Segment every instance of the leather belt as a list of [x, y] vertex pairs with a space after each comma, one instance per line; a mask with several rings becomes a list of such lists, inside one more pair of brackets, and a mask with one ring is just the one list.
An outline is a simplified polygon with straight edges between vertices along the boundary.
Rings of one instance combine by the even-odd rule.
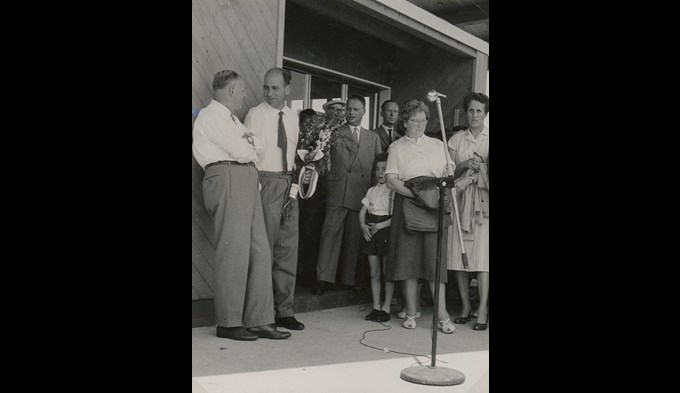
[[260, 174], [265, 174], [265, 175], [269, 174], [274, 175], [293, 175], [294, 173], [294, 171], [260, 171], [259, 170]]
[[252, 162], [242, 163], [237, 161], [233, 161], [225, 160], [223, 161], [219, 161], [211, 163], [207, 165], [206, 164], [205, 170], [212, 166], [219, 165], [236, 165], [247, 166], [251, 166], [255, 167], [255, 164]]

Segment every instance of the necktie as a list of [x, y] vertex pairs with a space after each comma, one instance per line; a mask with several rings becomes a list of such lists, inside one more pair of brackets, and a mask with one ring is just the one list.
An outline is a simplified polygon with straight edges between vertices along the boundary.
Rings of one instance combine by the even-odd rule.
[[386, 128], [387, 134], [388, 134], [388, 138], [391, 142], [392, 140], [392, 128]]
[[280, 110], [279, 114], [278, 131], [278, 135], [277, 146], [282, 149], [282, 157], [283, 171], [287, 172], [287, 142], [286, 133], [283, 121], [283, 116], [284, 112]]
[[359, 144], [359, 128], [357, 127], [353, 127], [354, 131], [353, 133], [354, 139], [357, 144]]

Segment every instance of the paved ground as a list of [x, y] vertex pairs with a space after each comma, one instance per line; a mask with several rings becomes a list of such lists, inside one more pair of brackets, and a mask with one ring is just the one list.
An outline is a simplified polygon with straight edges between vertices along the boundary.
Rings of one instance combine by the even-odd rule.
[[[399, 378], [402, 369], [419, 363], [428, 365], [431, 348], [431, 307], [426, 306], [415, 330], [404, 329], [395, 317], [384, 326], [378, 323], [365, 321], [364, 316], [371, 310], [362, 310], [358, 305], [298, 314], [297, 318], [307, 326], [304, 331], [292, 331], [293, 336], [287, 340], [277, 341], [262, 339], [252, 342], [245, 342], [216, 338], [214, 327], [192, 328], [192, 392], [302, 392], [362, 392], [389, 391], [394, 393], [427, 391], [444, 388], [412, 384]], [[490, 329], [480, 332], [472, 330], [473, 321], [465, 325], [456, 325], [456, 331], [450, 335], [439, 333], [437, 337], [437, 366], [453, 368], [466, 374], [466, 383], [455, 387], [450, 387], [445, 391], [468, 392], [488, 392], [488, 336]], [[373, 349], [359, 343], [365, 335], [362, 343], [379, 349]]]

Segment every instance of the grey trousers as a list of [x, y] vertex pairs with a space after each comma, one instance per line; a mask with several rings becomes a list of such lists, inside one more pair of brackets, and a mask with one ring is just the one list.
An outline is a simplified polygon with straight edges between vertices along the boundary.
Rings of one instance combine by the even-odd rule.
[[271, 274], [273, 282], [274, 310], [277, 318], [293, 316], [294, 293], [296, 280], [299, 236], [299, 210], [297, 198], [293, 204], [293, 218], [282, 221], [282, 211], [283, 205], [287, 199], [291, 182], [291, 176], [282, 173], [266, 172], [260, 171], [260, 181], [262, 188], [260, 192], [264, 214], [264, 220], [272, 256], [271, 267]]
[[[325, 219], [323, 224], [317, 264], [317, 280], [335, 283], [337, 269], [340, 262], [341, 282], [345, 285], [355, 285], [356, 266], [359, 255], [359, 247], [361, 236], [361, 231], [358, 212], [341, 206], [327, 206]], [[341, 249], [344, 254], [341, 262], [340, 259]]]
[[215, 230], [215, 253], [213, 282], [215, 314], [217, 326], [226, 327], [234, 327], [238, 326], [251, 327], [274, 323], [274, 317], [271, 274], [271, 255], [267, 239], [258, 185], [258, 171], [254, 166], [231, 165], [214, 165], [206, 170], [203, 182], [204, 205], [214, 220]]

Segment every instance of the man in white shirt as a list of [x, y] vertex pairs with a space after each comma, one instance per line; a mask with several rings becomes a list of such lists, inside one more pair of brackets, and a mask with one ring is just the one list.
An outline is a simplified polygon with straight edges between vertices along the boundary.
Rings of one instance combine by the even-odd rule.
[[396, 127], [399, 111], [399, 106], [397, 102], [392, 100], [386, 100], [381, 106], [381, 110], [380, 114], [383, 119], [382, 125], [372, 131], [378, 134], [380, 138], [381, 146], [382, 150], [386, 152], [390, 144], [396, 140], [397, 132]]
[[202, 187], [205, 208], [214, 220], [215, 236], [215, 250], [213, 282], [216, 329], [217, 336], [242, 341], [252, 341], [258, 338], [283, 339], [290, 337], [290, 333], [278, 331], [273, 325], [274, 319], [271, 272], [271, 254], [268, 244], [258, 186], [258, 173], [254, 163], [258, 153], [264, 149], [263, 140], [249, 131], [233, 113], [242, 107], [245, 96], [245, 82], [235, 71], [226, 70], [216, 73], [213, 82], [214, 98], [198, 115], [194, 124], [192, 150], [197, 162], [205, 171]]
[[304, 325], [295, 319], [293, 308], [297, 266], [299, 231], [299, 209], [297, 200], [293, 201], [292, 218], [282, 219], [282, 209], [289, 196], [296, 198], [298, 191], [298, 185], [294, 184], [293, 173], [295, 155], [299, 136], [299, 120], [296, 112], [286, 105], [286, 98], [290, 93], [291, 72], [280, 68], [272, 68], [265, 75], [263, 84], [265, 101], [250, 109], [245, 119], [245, 124], [256, 135], [264, 139], [266, 147], [258, 156], [257, 168], [260, 172], [261, 195], [265, 224], [272, 256], [272, 274], [276, 326], [294, 330], [304, 330]]

